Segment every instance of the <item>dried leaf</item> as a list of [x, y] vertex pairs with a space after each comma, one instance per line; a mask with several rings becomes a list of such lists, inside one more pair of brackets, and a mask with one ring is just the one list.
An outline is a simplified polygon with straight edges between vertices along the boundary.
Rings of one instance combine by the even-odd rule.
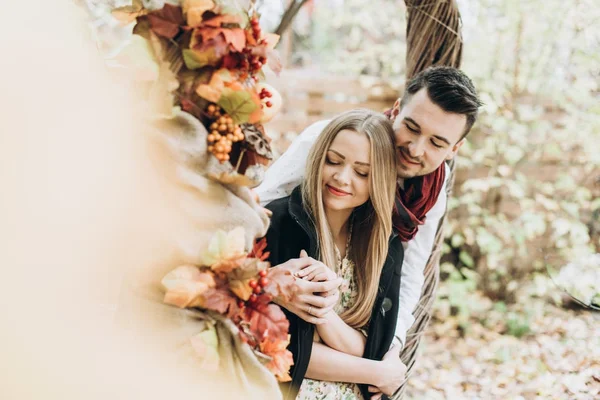
[[146, 15], [150, 23], [151, 30], [158, 35], [170, 39], [174, 38], [179, 33], [180, 29], [185, 23], [183, 16], [182, 10], [180, 7], [171, 5], [167, 3], [161, 10], [152, 11]]
[[200, 358], [202, 360], [200, 368], [211, 371], [218, 371], [220, 360], [218, 349], [218, 337], [214, 325], [210, 324], [209, 328], [191, 338], [190, 342], [194, 350]]
[[230, 87], [224, 89], [220, 100], [219, 101], [218, 105], [221, 106], [234, 121], [234, 123], [239, 124], [250, 122], [250, 118], [255, 111], [260, 108], [260, 100], [257, 95], [246, 90], [234, 90]]
[[243, 134], [244, 132], [245, 139], [243, 143], [248, 149], [269, 160], [273, 160], [273, 156], [268, 137], [254, 124], [242, 124], [241, 127]]
[[207, 250], [202, 257], [203, 265], [210, 266], [213, 271], [226, 273], [240, 266], [246, 257], [245, 246], [245, 233], [243, 227], [238, 227], [226, 233], [220, 230], [213, 236]]
[[199, 26], [202, 22], [202, 15], [207, 11], [211, 10], [215, 7], [215, 3], [211, 0], [183, 0], [183, 13], [186, 14], [188, 26], [193, 27]]
[[229, 282], [229, 286], [233, 293], [234, 293], [240, 298], [245, 301], [249, 299], [253, 291], [249, 284], [252, 279], [257, 280], [259, 271], [268, 269], [269, 264], [256, 258], [247, 258], [242, 266], [230, 272], [227, 276]]
[[286, 340], [280, 340], [266, 339], [260, 343], [260, 351], [272, 359], [265, 365], [276, 377], [281, 382], [288, 382], [292, 380], [289, 374], [290, 367], [294, 364], [293, 359], [293, 355], [287, 348], [290, 339], [289, 334]]
[[143, 8], [142, 0], [133, 0], [132, 5], [120, 7], [116, 8], [111, 11], [112, 16], [120, 22], [125, 25], [132, 23], [139, 16], [145, 15], [148, 11]]
[[212, 273], [202, 272], [198, 267], [191, 265], [184, 265], [174, 269], [170, 272], [162, 279], [161, 283], [166, 290], [165, 296], [163, 301], [167, 304], [173, 305], [182, 308], [199, 306], [203, 303], [202, 295], [208, 290], [216, 286]]
[[208, 289], [203, 295], [203, 301], [200, 307], [215, 311], [230, 318], [233, 317], [239, 313], [239, 309], [237, 303], [237, 298], [232, 294], [227, 286], [219, 285], [215, 288]]
[[267, 273], [267, 277], [269, 281], [268, 285], [264, 287], [264, 292], [269, 294], [274, 298], [278, 297], [286, 300], [287, 301], [291, 300], [294, 296], [298, 288], [295, 282], [295, 278], [289, 270], [278, 268], [270, 268]]
[[208, 84], [202, 84], [197, 87], [196, 92], [199, 96], [204, 98], [216, 104], [219, 100], [222, 92], [225, 87], [225, 83], [224, 79], [231, 80], [231, 74], [226, 69], [222, 69], [212, 74], [211, 78]]
[[242, 315], [244, 320], [249, 323], [249, 328], [253, 334], [258, 340], [262, 340], [268, 337], [274, 340], [285, 340], [288, 334], [289, 322], [280, 307], [274, 304], [269, 304], [265, 296], [260, 296], [258, 302], [250, 303], [246, 306]]
[[242, 52], [246, 45], [246, 37], [243, 29], [239, 28], [233, 28], [231, 29], [223, 29], [222, 32], [225, 37], [226, 41], [231, 45], [232, 49], [238, 52]]
[[280, 39], [280, 35], [278, 35], [274, 33], [266, 33], [262, 35], [262, 39], [266, 41], [265, 42], [267, 49], [271, 50], [275, 48]]
[[215, 28], [219, 28], [226, 24], [239, 24], [243, 21], [239, 16], [230, 14], [222, 14], [208, 20], [204, 21], [203, 25]]

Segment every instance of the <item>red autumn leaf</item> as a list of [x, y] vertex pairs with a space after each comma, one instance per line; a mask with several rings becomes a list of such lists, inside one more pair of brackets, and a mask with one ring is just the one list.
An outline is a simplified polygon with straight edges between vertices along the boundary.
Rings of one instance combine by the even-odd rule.
[[227, 287], [220, 286], [216, 288], [210, 289], [204, 292], [203, 296], [204, 300], [202, 307], [207, 309], [212, 310], [231, 318], [238, 314], [239, 310], [237, 303], [238, 299], [230, 291]]
[[220, 28], [224, 24], [239, 24], [241, 21], [240, 17], [235, 15], [229, 14], [225, 14], [223, 15], [219, 15], [207, 20], [203, 22], [203, 25], [216, 28]]
[[288, 334], [289, 322], [280, 307], [275, 304], [268, 304], [269, 296], [260, 296], [256, 302], [247, 304], [244, 310], [243, 319], [249, 323], [249, 328], [255, 337], [261, 340], [268, 338], [275, 340], [285, 340]]
[[248, 256], [250, 258], [257, 258], [261, 260], [262, 261], [264, 261], [269, 257], [270, 253], [268, 252], [264, 252], [265, 248], [266, 250], [267, 244], [266, 237], [264, 237], [258, 241], [256, 241], [251, 251]]
[[295, 283], [295, 278], [289, 270], [278, 268], [270, 268], [268, 271], [267, 276], [269, 283], [263, 288], [265, 293], [269, 294], [274, 298], [282, 298], [288, 301], [293, 298], [297, 289], [297, 285]]
[[294, 364], [293, 359], [293, 354], [286, 348], [289, 344], [289, 336], [286, 340], [280, 340], [266, 339], [260, 343], [260, 349], [262, 353], [272, 358], [272, 359], [266, 366], [276, 377], [281, 382], [287, 382], [292, 380], [289, 374], [290, 367]]
[[147, 17], [150, 23], [151, 30], [158, 35], [167, 38], [171, 39], [179, 33], [181, 26], [185, 25], [185, 20], [181, 8], [166, 3], [162, 9], [154, 11], [148, 14]]

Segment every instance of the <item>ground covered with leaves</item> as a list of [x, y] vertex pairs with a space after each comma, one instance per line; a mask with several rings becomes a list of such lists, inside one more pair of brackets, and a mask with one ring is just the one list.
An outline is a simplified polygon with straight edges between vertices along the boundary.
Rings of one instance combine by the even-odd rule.
[[409, 382], [405, 399], [600, 399], [600, 313], [574, 307], [560, 306], [547, 298], [525, 296], [517, 303], [508, 306], [500, 302], [493, 302], [476, 291], [466, 295], [463, 305], [451, 304], [447, 296], [453, 290], [445, 282], [440, 289], [440, 299], [437, 303], [433, 319], [421, 346], [419, 359]]

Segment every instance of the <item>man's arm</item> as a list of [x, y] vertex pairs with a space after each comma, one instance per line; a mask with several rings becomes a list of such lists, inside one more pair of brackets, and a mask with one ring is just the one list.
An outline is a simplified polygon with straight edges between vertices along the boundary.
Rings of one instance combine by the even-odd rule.
[[260, 202], [263, 206], [274, 200], [288, 196], [293, 190], [297, 186], [301, 183], [304, 177], [306, 165], [306, 161], [311, 148], [318, 136], [330, 121], [326, 120], [316, 122], [308, 127], [295, 139], [287, 150], [269, 167], [261, 184], [253, 190], [259, 195]]
[[420, 226], [417, 233], [413, 239], [404, 244], [404, 256], [401, 275], [401, 279], [399, 299], [399, 312], [395, 336], [401, 343], [403, 347], [406, 342], [406, 336], [407, 332], [412, 326], [415, 320], [413, 314], [414, 310], [420, 299], [424, 280], [424, 270], [432, 251], [437, 230], [440, 222], [446, 210], [447, 198], [446, 189], [449, 173], [449, 169], [446, 164], [446, 180], [443, 185], [437, 201], [430, 211], [426, 215], [426, 220], [424, 224]]

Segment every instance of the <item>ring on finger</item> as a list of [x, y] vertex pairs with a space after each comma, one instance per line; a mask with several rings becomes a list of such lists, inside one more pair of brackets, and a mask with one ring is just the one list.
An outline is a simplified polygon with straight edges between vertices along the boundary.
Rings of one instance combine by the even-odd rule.
[[308, 311], [307, 311], [309, 315], [312, 315], [312, 306], [309, 306]]

